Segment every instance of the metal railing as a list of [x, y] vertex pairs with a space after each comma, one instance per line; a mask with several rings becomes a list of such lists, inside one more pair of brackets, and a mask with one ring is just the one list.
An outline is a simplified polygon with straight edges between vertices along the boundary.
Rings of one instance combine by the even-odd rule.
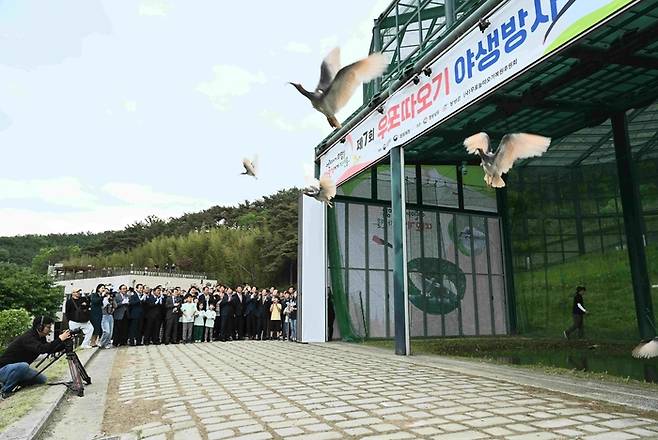
[[155, 270], [147, 268], [137, 269], [139, 268], [108, 268], [84, 270], [69, 270], [58, 268], [52, 273], [52, 277], [57, 281], [62, 281], [82, 279], [98, 278], [116, 276], [135, 275], [193, 279], [208, 279], [207, 273], [199, 272], [182, 271], [177, 269], [159, 270]]

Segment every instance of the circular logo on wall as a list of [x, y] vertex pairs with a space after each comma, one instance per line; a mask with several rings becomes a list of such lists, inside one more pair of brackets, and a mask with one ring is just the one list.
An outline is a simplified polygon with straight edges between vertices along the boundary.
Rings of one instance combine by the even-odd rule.
[[466, 288], [466, 276], [457, 265], [447, 260], [431, 257], [413, 259], [408, 262], [409, 300], [418, 308], [430, 314], [447, 314], [455, 310], [459, 305], [464, 296]]
[[486, 249], [486, 238], [485, 233], [475, 227], [470, 227], [468, 224], [468, 217], [464, 216], [457, 216], [457, 233], [455, 234], [455, 221], [454, 219], [449, 222], [448, 227], [451, 241], [457, 235], [456, 245], [459, 251], [466, 256], [471, 256], [471, 239], [473, 242], [473, 255], [479, 255]]

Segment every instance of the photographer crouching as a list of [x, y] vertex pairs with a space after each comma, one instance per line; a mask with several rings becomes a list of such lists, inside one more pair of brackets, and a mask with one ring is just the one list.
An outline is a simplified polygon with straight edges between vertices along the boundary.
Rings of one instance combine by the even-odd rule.
[[43, 316], [35, 318], [30, 329], [12, 341], [0, 358], [0, 382], [2, 386], [1, 391], [3, 399], [9, 397], [17, 386], [26, 386], [46, 383], [46, 376], [29, 367], [31, 363], [41, 354], [50, 354], [58, 352], [65, 348], [65, 341], [71, 338], [71, 333], [67, 330], [62, 333], [49, 344], [46, 340], [46, 336], [52, 332], [53, 319]]

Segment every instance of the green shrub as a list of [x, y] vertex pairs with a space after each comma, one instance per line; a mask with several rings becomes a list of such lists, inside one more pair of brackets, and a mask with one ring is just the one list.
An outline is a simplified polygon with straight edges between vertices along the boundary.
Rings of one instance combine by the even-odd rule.
[[61, 286], [55, 286], [52, 278], [44, 274], [36, 274], [30, 269], [13, 264], [0, 262], [0, 310], [23, 309], [36, 316], [41, 315], [53, 315], [61, 306], [64, 296]]
[[0, 311], [0, 352], [2, 352], [13, 339], [23, 333], [31, 326], [32, 318], [28, 312], [24, 309], [9, 309]]

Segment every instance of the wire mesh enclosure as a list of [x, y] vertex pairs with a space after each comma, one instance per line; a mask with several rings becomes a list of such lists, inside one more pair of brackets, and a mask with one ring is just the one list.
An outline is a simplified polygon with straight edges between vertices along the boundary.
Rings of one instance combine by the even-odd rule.
[[[501, 241], [501, 226], [496, 212], [495, 193], [484, 186], [480, 167], [451, 165], [421, 166], [410, 165], [405, 168], [408, 204], [406, 223], [410, 324], [411, 336], [419, 337], [505, 334], [509, 333]], [[333, 298], [337, 321], [336, 328], [344, 339], [381, 338], [391, 337], [394, 332], [393, 317], [391, 221], [389, 165], [378, 165], [374, 173], [367, 173], [342, 186], [334, 209], [329, 210], [329, 260]], [[374, 192], [378, 196], [374, 199], [369, 198]]]
[[[623, 214], [619, 192], [615, 162], [603, 161], [595, 164], [574, 167], [528, 166], [511, 172], [508, 186], [512, 244], [519, 330], [523, 333], [556, 336], [569, 325], [573, 291], [577, 285], [585, 285], [588, 289], [587, 301], [591, 310], [586, 333], [589, 337], [636, 339], [638, 334], [630, 275]], [[650, 276], [654, 286], [658, 281], [658, 161], [646, 156], [637, 163], [644, 228], [643, 234]], [[658, 287], [652, 289], [654, 303], [658, 298]]]

